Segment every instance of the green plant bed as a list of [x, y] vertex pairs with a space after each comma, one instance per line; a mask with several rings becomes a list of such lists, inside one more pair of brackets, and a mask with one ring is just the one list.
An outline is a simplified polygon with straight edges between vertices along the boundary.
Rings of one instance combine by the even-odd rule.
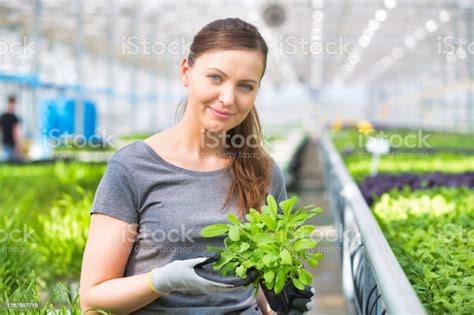
[[430, 314], [474, 314], [474, 190], [463, 188], [434, 188], [436, 189], [411, 191], [407, 188], [402, 191], [394, 190], [381, 196], [372, 208], [375, 215], [394, 253], [409, 279], [423, 304]]
[[53, 149], [55, 150], [53, 151], [62, 153], [69, 152], [91, 152], [89, 151], [98, 152], [111, 152], [116, 151], [116, 148], [112, 146], [101, 146], [97, 147], [88, 145], [84, 146], [60, 146]]
[[[94, 193], [105, 169], [105, 164], [94, 164], [57, 162], [53, 164], [16, 166], [12, 165], [4, 165], [0, 167], [0, 180], [2, 187], [0, 194], [0, 225], [7, 231], [22, 231], [22, 238], [7, 237], [1, 244], [0, 261], [0, 292], [2, 292], [1, 302], [37, 301], [42, 305], [41, 309], [24, 310], [34, 314], [44, 314], [52, 307], [56, 309], [66, 306], [73, 311], [79, 311], [78, 304], [68, 305], [74, 301], [58, 300], [57, 297], [65, 291], [57, 287], [59, 283], [70, 284], [79, 281], [80, 268], [90, 220], [89, 209], [92, 203]], [[50, 297], [50, 301], [44, 299], [40, 301], [38, 295]], [[16, 309], [9, 312], [15, 314]], [[31, 274], [32, 269], [35, 273]]]
[[[460, 173], [468, 171], [474, 171], [474, 156], [470, 155], [463, 155], [444, 153], [436, 153], [438, 154], [414, 155], [388, 154], [381, 157], [378, 169], [380, 173], [404, 173], [408, 172], [421, 173], [439, 172], [452, 173]], [[365, 154], [357, 154], [343, 158], [350, 173], [358, 183], [365, 177], [370, 175], [372, 156]]]
[[[469, 134], [449, 132], [435, 131], [421, 129], [411, 129], [391, 128], [377, 130], [369, 134], [372, 136], [381, 136], [391, 140], [392, 146], [402, 149], [411, 149], [415, 150], [430, 149], [470, 149], [474, 150], [474, 134]], [[331, 136], [338, 151], [351, 150], [358, 151], [364, 149], [364, 146], [367, 141], [367, 137], [359, 132], [357, 128], [345, 128], [338, 130], [331, 130]]]

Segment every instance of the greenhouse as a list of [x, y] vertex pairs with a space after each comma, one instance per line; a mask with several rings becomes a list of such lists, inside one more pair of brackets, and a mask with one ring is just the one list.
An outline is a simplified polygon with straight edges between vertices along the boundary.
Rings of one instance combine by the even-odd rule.
[[0, 0], [0, 305], [1, 314], [349, 314], [474, 314], [474, 0], [173, 0], [102, 1], [98, 0]]

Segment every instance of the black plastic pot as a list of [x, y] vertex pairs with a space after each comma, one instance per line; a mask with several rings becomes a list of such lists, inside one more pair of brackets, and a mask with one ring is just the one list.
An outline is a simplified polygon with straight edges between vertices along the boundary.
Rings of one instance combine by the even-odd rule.
[[267, 289], [264, 283], [260, 281], [260, 286], [269, 304], [273, 311], [280, 313], [289, 313], [291, 309], [291, 302], [296, 295], [296, 289], [290, 279], [285, 285], [282, 291], [277, 294], [272, 290]]

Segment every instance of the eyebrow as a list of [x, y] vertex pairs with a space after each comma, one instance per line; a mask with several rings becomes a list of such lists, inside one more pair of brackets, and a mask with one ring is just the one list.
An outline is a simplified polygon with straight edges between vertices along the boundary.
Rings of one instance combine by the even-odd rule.
[[[214, 70], [221, 73], [223, 76], [228, 77], [224, 72], [219, 69], [215, 68], [208, 68], [208, 70]], [[245, 80], [241, 80], [239, 81], [246, 82], [252, 82], [256, 84], [257, 84], [259, 83], [255, 80], [251, 79], [243, 79]]]

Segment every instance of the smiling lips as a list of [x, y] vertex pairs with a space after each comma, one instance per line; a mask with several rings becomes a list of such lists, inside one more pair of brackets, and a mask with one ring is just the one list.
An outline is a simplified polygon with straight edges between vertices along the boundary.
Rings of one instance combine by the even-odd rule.
[[209, 107], [214, 114], [216, 116], [220, 118], [227, 118], [233, 115], [233, 114], [227, 111], [218, 110], [211, 107]]

